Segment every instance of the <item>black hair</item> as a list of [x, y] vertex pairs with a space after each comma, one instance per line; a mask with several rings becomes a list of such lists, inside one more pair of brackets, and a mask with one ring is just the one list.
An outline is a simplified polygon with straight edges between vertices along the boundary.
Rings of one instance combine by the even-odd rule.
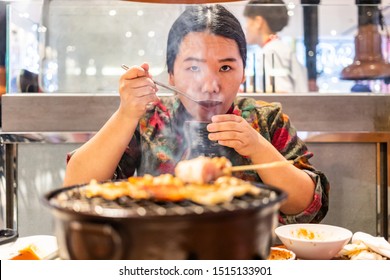
[[245, 36], [240, 23], [236, 17], [222, 5], [201, 5], [189, 6], [176, 20], [173, 24], [168, 34], [167, 51], [167, 65], [168, 73], [173, 74], [173, 68], [179, 49], [181, 42], [186, 35], [191, 32], [202, 32], [207, 31], [213, 34], [234, 40], [237, 43], [240, 55], [242, 59], [244, 67], [245, 69], [246, 61], [247, 49]]
[[250, 18], [255, 18], [256, 16], [260, 16], [264, 18], [272, 32], [276, 33], [282, 30], [288, 23], [289, 18], [287, 8], [285, 4], [282, 0], [251, 0], [246, 4], [244, 11], [244, 16]]

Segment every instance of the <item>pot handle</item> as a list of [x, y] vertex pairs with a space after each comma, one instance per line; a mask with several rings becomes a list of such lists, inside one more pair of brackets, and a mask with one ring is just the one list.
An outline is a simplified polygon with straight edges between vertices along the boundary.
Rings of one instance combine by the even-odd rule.
[[90, 223], [74, 221], [69, 222], [68, 234], [66, 236], [66, 246], [68, 250], [69, 256], [72, 259], [81, 259], [79, 260], [95, 259], [114, 260], [123, 258], [123, 249], [122, 240], [119, 233], [109, 224]]

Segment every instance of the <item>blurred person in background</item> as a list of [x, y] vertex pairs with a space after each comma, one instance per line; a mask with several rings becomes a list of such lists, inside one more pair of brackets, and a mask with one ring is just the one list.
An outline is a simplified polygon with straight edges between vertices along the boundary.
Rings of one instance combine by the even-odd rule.
[[287, 26], [289, 19], [287, 7], [282, 0], [251, 0], [246, 5], [244, 11], [244, 16], [246, 19], [246, 33], [247, 43], [251, 45], [257, 45], [261, 47], [262, 51], [262, 62], [261, 68], [265, 69], [264, 92], [297, 93], [308, 92], [308, 82], [307, 71], [305, 67], [299, 63], [295, 53], [289, 45], [282, 41], [278, 34]]

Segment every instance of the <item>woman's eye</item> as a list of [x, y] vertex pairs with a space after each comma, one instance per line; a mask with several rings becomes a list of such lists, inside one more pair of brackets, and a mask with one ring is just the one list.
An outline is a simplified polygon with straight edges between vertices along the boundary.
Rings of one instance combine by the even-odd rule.
[[222, 72], [226, 72], [232, 69], [230, 66], [226, 65], [225, 65], [220, 68]]
[[197, 66], [191, 66], [190, 65], [189, 70], [195, 72], [197, 72], [201, 69]]

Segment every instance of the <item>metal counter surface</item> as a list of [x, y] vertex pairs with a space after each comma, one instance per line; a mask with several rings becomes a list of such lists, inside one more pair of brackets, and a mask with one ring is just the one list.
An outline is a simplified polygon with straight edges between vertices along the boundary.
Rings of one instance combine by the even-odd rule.
[[[76, 131], [98, 131], [119, 106], [119, 94], [81, 94], [7, 94], [2, 96], [2, 130], [8, 132], [21, 132]], [[390, 94], [375, 95], [365, 94], [266, 94], [249, 94], [238, 94], [243, 97], [251, 97], [269, 102], [280, 102], [283, 107], [283, 112], [287, 114], [296, 128], [301, 131], [390, 131]], [[160, 96], [171, 95], [163, 92]]]
[[5, 206], [4, 225], [5, 227], [0, 238], [0, 242], [2, 243], [13, 240], [18, 234], [18, 162], [18, 146], [22, 144], [36, 144], [41, 143], [52, 144], [75, 143], [83, 143], [89, 140], [95, 133], [89, 132], [78, 133], [66, 132], [27, 133], [6, 133], [0, 132], [0, 144], [1, 148], [0, 153], [1, 154], [0, 161], [0, 178], [5, 186], [4, 194], [2, 194], [3, 190], [0, 190], [0, 196], [5, 196]]

